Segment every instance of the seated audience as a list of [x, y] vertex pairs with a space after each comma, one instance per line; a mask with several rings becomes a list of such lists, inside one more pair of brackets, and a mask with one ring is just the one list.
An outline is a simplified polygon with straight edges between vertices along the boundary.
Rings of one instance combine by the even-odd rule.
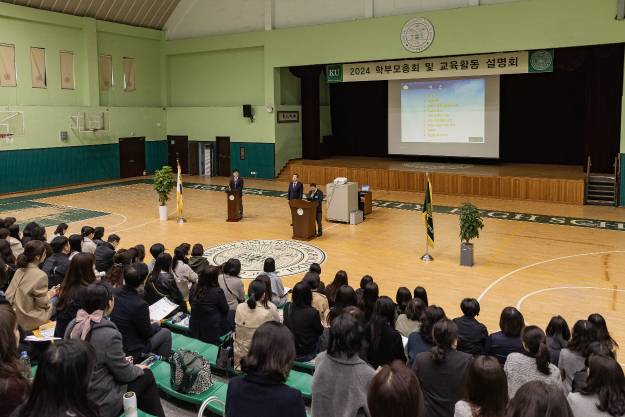
[[395, 306], [392, 300], [386, 296], [382, 296], [376, 302], [366, 333], [366, 338], [368, 345], [366, 352], [368, 362], [374, 369], [385, 364], [390, 364], [395, 360], [406, 361], [402, 339], [400, 334], [394, 329], [395, 321]]
[[357, 306], [357, 297], [355, 292], [352, 287], [348, 286], [342, 286], [338, 291], [336, 295], [334, 307], [330, 310], [328, 318], [328, 323], [331, 323], [331, 320], [339, 316], [345, 308], [352, 306]]
[[60, 223], [55, 229], [55, 230], [53, 234], [54, 237], [62, 236], [66, 236], [65, 235], [68, 229], [68, 225], [65, 223]]
[[172, 260], [171, 255], [165, 253], [161, 253], [156, 260], [155, 266], [149, 275], [145, 285], [145, 293], [144, 297], [147, 303], [151, 305], [163, 298], [166, 297], [171, 301], [179, 305], [182, 311], [187, 312], [187, 307], [184, 298], [177, 285], [171, 269]]
[[325, 290], [325, 284], [322, 282], [320, 277], [321, 273], [321, 268], [319, 264], [317, 263], [312, 263], [309, 268], [309, 270], [304, 276], [302, 280], [306, 279], [307, 276], [313, 275], [317, 277], [320, 284], [319, 287], [319, 292], [323, 294]]
[[362, 299], [364, 295], [364, 292], [366, 285], [374, 282], [373, 278], [369, 275], [364, 275], [361, 279], [359, 284], [359, 288], [355, 290], [358, 298], [359, 306], [362, 302]]
[[560, 351], [564, 348], [568, 346], [568, 342], [571, 337], [571, 333], [568, 324], [564, 318], [558, 315], [551, 318], [546, 329], [547, 345], [550, 355], [550, 362], [557, 365], [559, 361]]
[[180, 247], [175, 248], [172, 266], [172, 270], [177, 284], [185, 300], [188, 300], [189, 295], [189, 291], [192, 285], [197, 282], [198, 277], [196, 272], [185, 262], [186, 259], [185, 250], [181, 245]]
[[10, 245], [11, 250], [13, 254], [16, 258], [23, 253], [23, 247], [24, 243], [20, 240], [19, 231], [19, 224], [13, 224], [6, 227], [9, 231], [9, 235], [7, 239]]
[[[145, 265], [144, 261], [145, 259], [145, 246], [142, 244], [138, 244], [133, 247], [135, 251], [136, 254], [134, 258], [132, 259], [132, 263], [141, 263]], [[147, 264], [146, 266], [146, 271], [147, 269]]]
[[404, 287], [399, 287], [396, 293], [395, 301], [397, 306], [397, 314], [398, 316], [404, 313], [407, 305], [409, 301], [413, 298], [412, 294], [408, 288]]
[[219, 286], [218, 279], [219, 275], [219, 271], [217, 267], [209, 266], [207, 262], [203, 268], [198, 271], [198, 283], [192, 287], [190, 295], [191, 315], [189, 323], [190, 327], [189, 329], [192, 337], [208, 343], [219, 344], [219, 337], [231, 330], [228, 318], [229, 309], [224, 292]]
[[266, 296], [267, 290], [266, 285], [261, 281], [254, 280], [248, 287], [248, 297], [247, 301], [238, 305], [235, 315], [235, 330], [233, 346], [234, 354], [234, 364], [237, 369], [240, 367], [241, 359], [247, 355], [255, 332], [264, 322], [273, 321], [273, 316], [270, 310], [260, 305]]
[[35, 222], [30, 222], [26, 224], [24, 228], [23, 228], [21, 241], [23, 246], [24, 246], [32, 239], [31, 235], [34, 228], [38, 227], [38, 224]]
[[509, 401], [505, 417], [588, 417], [584, 415], [574, 416], [574, 415], [561, 389], [557, 387], [542, 381], [532, 381], [523, 385], [517, 392], [514, 398]]
[[446, 315], [443, 309], [433, 304], [425, 309], [421, 317], [421, 326], [419, 332], [414, 332], [409, 335], [406, 347], [408, 358], [408, 366], [410, 367], [418, 354], [431, 351], [434, 345], [432, 337], [432, 330], [435, 324], [440, 320], [447, 319]]
[[93, 228], [89, 226], [83, 226], [81, 229], [82, 243], [82, 247], [81, 251], [84, 252], [94, 254], [97, 247], [96, 243], [92, 241], [95, 235], [95, 232]]
[[110, 319], [117, 327], [122, 336], [123, 348], [126, 355], [132, 356], [136, 363], [142, 360], [151, 352], [167, 358], [171, 355], [172, 347], [172, 336], [169, 330], [161, 327], [159, 322], [151, 322], [150, 317], [149, 306], [139, 293], [139, 289], [144, 285], [147, 275], [147, 270], [142, 271], [133, 264], [125, 268], [124, 277], [125, 286], [114, 290], [115, 304]]
[[567, 394], [573, 390], [573, 380], [577, 372], [586, 370], [585, 361], [585, 356], [590, 344], [597, 341], [597, 331], [595, 326], [587, 320], [578, 320], [574, 325], [571, 339], [566, 347], [561, 350], [559, 358], [558, 367], [562, 375], [563, 384]]
[[287, 304], [283, 311], [284, 319], [284, 323], [294, 335], [296, 351], [296, 357], [298, 361], [303, 362], [310, 361], [317, 355], [319, 339], [324, 330], [318, 313], [316, 309], [312, 307], [312, 292], [308, 284], [304, 282], [297, 283], [293, 290], [292, 297], [293, 301]]
[[271, 300], [271, 280], [268, 275], [262, 273], [255, 278], [256, 281], [260, 281], [265, 284], [266, 288], [266, 294], [263, 299], [262, 306], [267, 309], [271, 311], [274, 321], [281, 322], [280, 314], [277, 307]]
[[288, 295], [281, 279], [276, 272], [275, 259], [270, 257], [265, 259], [263, 267], [264, 274], [265, 274], [270, 278], [271, 282], [271, 299], [272, 303], [279, 307], [283, 307], [288, 300]]
[[414, 332], [419, 332], [421, 325], [420, 318], [425, 310], [425, 305], [421, 299], [417, 298], [412, 298], [408, 303], [403, 313], [398, 316], [395, 324], [395, 328], [402, 336], [407, 338]]
[[365, 320], [369, 321], [373, 312], [376, 302], [379, 297], [379, 287], [374, 281], [366, 285], [359, 306], [362, 309], [365, 316]]
[[42, 241], [34, 240], [27, 243], [24, 249], [24, 253], [17, 258], [17, 269], [6, 291], [6, 297], [16, 311], [18, 324], [24, 331], [33, 331], [50, 320], [51, 310], [50, 299], [58, 294], [56, 288], [48, 289], [48, 278], [45, 272], [39, 269], [39, 265], [45, 261], [45, 246]]
[[615, 352], [618, 348], [618, 344], [611, 336], [608, 330], [606, 321], [603, 316], [597, 313], [589, 315], [587, 320], [594, 325], [597, 332], [597, 341], [603, 344], [611, 351]]
[[19, 359], [19, 354], [18, 350], [20, 339], [20, 335], [17, 324], [17, 318], [15, 313], [12, 308], [7, 302], [0, 303], [0, 416], [10, 416], [15, 409], [26, 400], [30, 389], [30, 381], [24, 374], [25, 370], [22, 363]]
[[52, 416], [57, 417], [73, 416], [78, 417], [100, 417], [104, 415], [93, 400], [88, 396], [89, 384], [93, 377], [96, 356], [94, 350], [88, 343], [77, 340], [66, 340], [51, 344], [43, 354], [33, 384], [32, 391], [27, 401], [15, 412], [14, 417]]
[[149, 273], [151, 273], [153, 269], [156, 262], [156, 260], [160, 254], [165, 252], [165, 248], [163, 244], [159, 243], [155, 243], [157, 244], [153, 244], [150, 248], [150, 253], [153, 258], [148, 265], [148, 269]]
[[458, 329], [454, 322], [445, 318], [437, 321], [432, 330], [434, 345], [431, 351], [418, 354], [415, 359], [412, 368], [420, 382], [424, 396], [426, 412], [424, 416], [433, 417], [453, 417], [455, 404], [462, 398], [462, 392], [468, 367], [473, 359], [472, 355], [456, 350], [458, 339]]
[[4, 262], [6, 269], [7, 273], [7, 277], [10, 282], [16, 269], [16, 258], [11, 250], [10, 245], [8, 241], [4, 239], [0, 239], [0, 258]]
[[88, 286], [84, 294], [81, 309], [74, 320], [68, 325], [65, 335], [65, 339], [79, 339], [88, 342], [95, 350], [94, 372], [88, 387], [88, 398], [97, 405], [101, 417], [118, 417], [122, 411], [122, 396], [129, 391], [136, 393], [138, 409], [158, 417], [165, 417], [154, 378], [148, 367], [141, 365], [133, 365], [126, 357], [123, 349], [122, 336], [115, 324], [106, 318], [111, 314], [114, 304], [112, 289], [106, 283], [95, 283]]
[[[119, 249], [113, 256], [113, 264], [104, 275], [102, 278], [102, 272], [97, 272], [96, 274], [105, 281], [115, 288], [122, 288], [124, 281], [124, 270], [132, 263], [132, 259], [134, 255], [134, 250]], [[147, 271], [146, 267], [143, 271]]]
[[105, 231], [104, 227], [95, 227], [94, 230], [94, 235], [92, 239], [96, 246], [99, 246], [106, 242], [103, 241]]
[[95, 257], [95, 264], [96, 270], [102, 272], [106, 272], [113, 266], [114, 262], [113, 257], [114, 259], [115, 252], [120, 242], [120, 237], [115, 234], [108, 235], [107, 242], [103, 242], [98, 245], [94, 253]]
[[541, 380], [541, 381], [561, 388], [561, 378], [557, 367], [549, 362], [549, 352], [546, 343], [545, 333], [538, 326], [527, 326], [522, 330], [523, 352], [521, 353], [513, 352], [508, 355], [504, 366], [504, 370], [507, 376], [509, 397], [513, 398], [519, 388], [524, 384], [531, 381]]
[[191, 252], [191, 257], [189, 260], [188, 264], [195, 273], [199, 275], [200, 270], [204, 269], [204, 267], [209, 265], [208, 259], [203, 256], [204, 252], [204, 248], [199, 242], [193, 245]]
[[239, 276], [241, 269], [241, 262], [237, 259], [232, 258], [227, 261], [223, 267], [223, 273], [219, 275], [219, 284], [225, 294], [230, 310], [236, 311], [239, 304], [245, 302], [245, 295], [242, 281]]
[[598, 355], [592, 354], [588, 360], [589, 373], [585, 386], [578, 392], [568, 394], [567, 400], [575, 416], [592, 417], [615, 417], [625, 415], [625, 377], [621, 365], [609, 356]]
[[244, 374], [229, 380], [225, 408], [225, 415], [229, 417], [273, 417], [277, 416], [286, 417], [306, 417], [306, 411], [302, 394], [296, 389], [286, 386], [285, 382], [291, 370], [295, 355], [293, 336], [283, 324], [269, 321], [259, 326], [253, 335], [249, 352], [241, 362], [241, 367]]
[[56, 286], [62, 283], [70, 263], [69, 258], [70, 248], [68, 238], [64, 236], [58, 236], [54, 238], [50, 244], [52, 248], [53, 254], [49, 257], [47, 257], [42, 266], [42, 270], [48, 275], [48, 287], [51, 288]]
[[4, 262], [0, 256], [0, 299], [6, 298], [5, 297], [5, 292], [8, 287], [10, 280], [8, 273], [8, 267]]
[[334, 305], [335, 298], [339, 288], [344, 285], [349, 285], [347, 273], [343, 270], [339, 270], [335, 275], [334, 279], [325, 289], [325, 294], [328, 300], [330, 308]]
[[373, 369], [358, 356], [362, 349], [364, 330], [360, 322], [348, 312], [334, 319], [329, 329], [329, 339], [327, 352], [322, 352], [316, 357], [312, 386], [312, 417], [341, 416], [364, 416], [369, 415], [367, 403], [367, 391], [368, 385], [375, 373]]
[[474, 358], [467, 370], [466, 379], [464, 385], [464, 391], [463, 400], [457, 402], [455, 405], [454, 417], [503, 417], [505, 412], [508, 401], [508, 392], [506, 375], [498, 361], [494, 357], [481, 355]]
[[94, 264], [94, 256], [87, 253], [78, 253], [70, 262], [68, 270], [58, 292], [58, 297], [56, 305], [57, 317], [55, 331], [54, 333], [55, 337], [63, 338], [66, 329], [69, 323], [75, 318], [78, 311], [81, 307], [82, 299], [84, 292], [88, 286], [96, 281], [96, 277], [93, 270]]
[[307, 273], [304, 277], [302, 281], [307, 284], [310, 288], [312, 292], [312, 301], [311, 306], [317, 310], [322, 324], [326, 326], [328, 325], [328, 315], [330, 311], [329, 304], [326, 296], [319, 291], [319, 287], [320, 283], [318, 274], [313, 274]]
[[427, 308], [429, 305], [427, 292], [425, 288], [421, 286], [417, 286], [413, 291], [413, 294], [414, 298], [420, 298], [424, 303]]
[[83, 239], [81, 235], [75, 234], [69, 236], [68, 241], [70, 248], [69, 260], [71, 260], [77, 253], [81, 253], [82, 251], [82, 243]]
[[421, 387], [417, 378], [413, 372], [406, 368], [405, 364], [400, 361], [396, 361], [389, 365], [384, 365], [373, 377], [369, 385], [367, 397], [368, 406], [371, 417], [421, 417], [424, 406]]
[[520, 336], [524, 325], [524, 318], [520, 311], [513, 307], [505, 307], [502, 311], [500, 318], [499, 325], [501, 330], [490, 335], [486, 340], [485, 353], [496, 357], [503, 366], [509, 353], [515, 352], [519, 353], [523, 351], [522, 341]]
[[477, 321], [475, 317], [479, 315], [480, 311], [480, 303], [474, 298], [466, 298], [462, 300], [460, 307], [464, 315], [453, 320], [458, 327], [458, 333], [459, 339], [458, 350], [464, 352], [474, 355], [482, 355], [485, 351], [485, 344], [488, 337], [488, 332], [485, 325]]

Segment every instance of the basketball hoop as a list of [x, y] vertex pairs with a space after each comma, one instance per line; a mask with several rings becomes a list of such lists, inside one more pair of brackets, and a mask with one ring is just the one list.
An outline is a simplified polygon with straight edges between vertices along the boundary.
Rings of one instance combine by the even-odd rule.
[[13, 143], [13, 141], [14, 135], [11, 133], [0, 133], [0, 144], [5, 145], [9, 145]]

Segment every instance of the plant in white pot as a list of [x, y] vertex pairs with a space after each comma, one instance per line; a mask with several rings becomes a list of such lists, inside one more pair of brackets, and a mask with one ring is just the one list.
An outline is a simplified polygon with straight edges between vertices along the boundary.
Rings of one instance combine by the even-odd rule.
[[154, 178], [154, 188], [158, 195], [159, 203], [159, 218], [163, 221], [167, 220], [168, 216], [168, 211], [167, 202], [169, 199], [169, 194], [176, 184], [176, 180], [172, 168], [169, 166], [163, 166], [162, 168], [155, 171]]
[[477, 207], [469, 203], [464, 203], [460, 208], [459, 216], [461, 245], [460, 262], [461, 266], [473, 266], [474, 262], [473, 244], [469, 242], [473, 239], [478, 238], [480, 231], [484, 226], [481, 215]]

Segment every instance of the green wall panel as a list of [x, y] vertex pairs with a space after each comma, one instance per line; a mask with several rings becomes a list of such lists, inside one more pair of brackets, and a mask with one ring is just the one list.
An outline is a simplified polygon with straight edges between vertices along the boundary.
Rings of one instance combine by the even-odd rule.
[[[275, 148], [274, 143], [231, 142], [230, 146], [231, 156], [231, 169], [238, 169], [242, 177], [253, 177], [271, 179], [275, 177], [275, 161], [274, 163]], [[241, 148], [245, 148], [245, 160], [240, 160]], [[255, 176], [252, 172], [256, 172]]]
[[146, 157], [146, 169], [149, 175], [153, 174], [155, 170], [160, 168], [168, 163], [168, 146], [166, 140], [159, 141], [145, 141]]
[[623, 154], [620, 154], [620, 182], [619, 205], [621, 206], [625, 206], [625, 164], [625, 154], [621, 153]]

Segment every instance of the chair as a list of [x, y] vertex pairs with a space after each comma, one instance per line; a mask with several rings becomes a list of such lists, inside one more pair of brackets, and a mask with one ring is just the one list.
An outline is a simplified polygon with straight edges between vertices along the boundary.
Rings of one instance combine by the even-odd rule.
[[304, 398], [311, 399], [312, 397], [312, 375], [305, 373], [297, 371], [291, 370], [285, 384], [290, 387], [299, 390], [302, 394]]

